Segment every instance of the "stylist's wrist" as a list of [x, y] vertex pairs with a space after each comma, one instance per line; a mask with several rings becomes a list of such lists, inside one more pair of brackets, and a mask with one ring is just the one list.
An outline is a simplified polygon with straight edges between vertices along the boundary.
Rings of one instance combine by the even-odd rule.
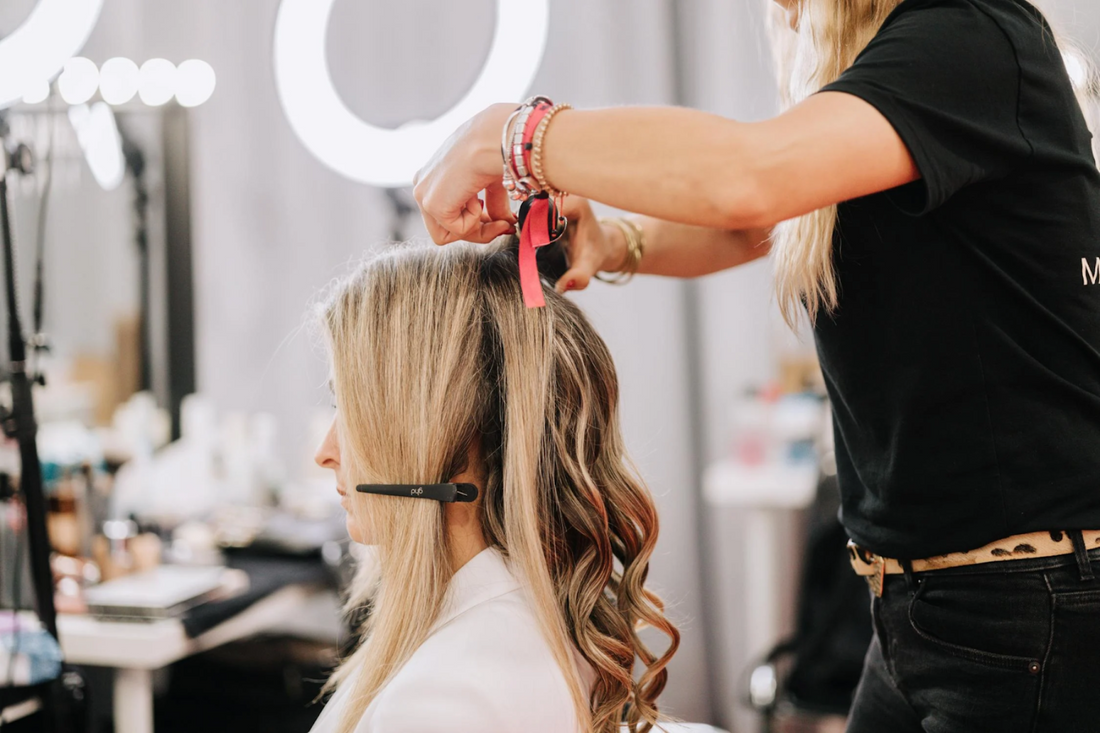
[[620, 227], [613, 224], [600, 222], [600, 227], [607, 245], [605, 258], [598, 271], [612, 273], [621, 271], [627, 259], [628, 251], [628, 245], [625, 235]]
[[475, 119], [479, 133], [476, 138], [478, 143], [473, 150], [473, 159], [469, 162], [479, 176], [500, 176], [502, 169], [501, 139], [504, 126], [517, 105], [510, 103], [499, 103], [490, 106], [479, 113]]

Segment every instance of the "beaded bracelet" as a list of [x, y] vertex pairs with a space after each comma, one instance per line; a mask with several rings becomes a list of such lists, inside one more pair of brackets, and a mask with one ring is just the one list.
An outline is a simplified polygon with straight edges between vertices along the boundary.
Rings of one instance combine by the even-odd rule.
[[532, 175], [538, 184], [540, 189], [546, 191], [553, 197], [559, 197], [565, 194], [550, 185], [545, 176], [542, 155], [543, 150], [542, 146], [546, 131], [554, 116], [561, 110], [572, 109], [571, 105], [563, 103], [550, 108], [538, 123], [532, 139], [532, 148], [530, 156]]

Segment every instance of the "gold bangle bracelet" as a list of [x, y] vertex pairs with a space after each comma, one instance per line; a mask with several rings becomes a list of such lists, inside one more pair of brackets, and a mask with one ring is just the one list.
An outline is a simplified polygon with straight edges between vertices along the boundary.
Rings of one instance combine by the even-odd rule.
[[635, 232], [637, 248], [636, 259], [634, 263], [634, 271], [636, 272], [643, 256], [644, 256], [646, 243], [644, 230], [636, 219], [624, 217], [620, 219]]
[[599, 273], [595, 274], [596, 279], [611, 284], [625, 284], [630, 281], [637, 272], [644, 252], [644, 233], [639, 225], [634, 221], [621, 217], [600, 218], [600, 224], [610, 224], [617, 227], [622, 233], [626, 241], [627, 251], [623, 262], [618, 271], [609, 276]]
[[546, 181], [542, 158], [544, 137], [551, 121], [558, 112], [567, 109], [572, 109], [571, 105], [563, 103], [553, 106], [539, 122], [532, 139], [531, 162], [531, 173], [541, 189], [554, 198], [562, 196], [564, 192], [555, 189]]

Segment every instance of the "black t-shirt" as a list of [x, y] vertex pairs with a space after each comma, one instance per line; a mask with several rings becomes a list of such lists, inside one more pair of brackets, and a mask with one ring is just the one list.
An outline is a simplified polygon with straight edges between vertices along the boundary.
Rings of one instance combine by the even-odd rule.
[[892, 123], [914, 158], [923, 178], [913, 184], [841, 204], [834, 253], [840, 289], [839, 310], [818, 318], [816, 340], [834, 410], [843, 524], [858, 543], [887, 556], [913, 559], [975, 548], [1002, 537], [1033, 531], [1100, 527], [1100, 178], [1091, 151], [1091, 138], [1049, 26], [1038, 12], [1022, 0], [904, 0], [850, 69], [823, 90], [850, 93], [871, 103]]

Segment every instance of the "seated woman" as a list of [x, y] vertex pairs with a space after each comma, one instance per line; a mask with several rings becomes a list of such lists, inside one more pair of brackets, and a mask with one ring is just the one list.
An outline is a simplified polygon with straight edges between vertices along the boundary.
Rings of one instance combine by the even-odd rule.
[[[659, 528], [652, 496], [630, 469], [617, 419], [618, 383], [607, 346], [575, 305], [545, 286], [546, 308], [526, 309], [521, 295], [514, 237], [490, 245], [408, 246], [382, 254], [336, 285], [322, 307], [337, 415], [315, 460], [335, 472], [351, 539], [376, 548], [376, 564], [356, 577], [349, 607], [370, 607], [360, 646], [337, 670], [328, 684], [335, 692], [313, 729], [314, 733], [430, 733], [578, 732], [647, 731], [658, 719], [656, 700], [666, 683], [666, 666], [680, 640], [659, 599], [643, 586]], [[637, 634], [645, 624], [667, 634], [671, 642], [662, 654], [651, 653]], [[458, 489], [433, 486], [440, 482], [475, 485]]]

